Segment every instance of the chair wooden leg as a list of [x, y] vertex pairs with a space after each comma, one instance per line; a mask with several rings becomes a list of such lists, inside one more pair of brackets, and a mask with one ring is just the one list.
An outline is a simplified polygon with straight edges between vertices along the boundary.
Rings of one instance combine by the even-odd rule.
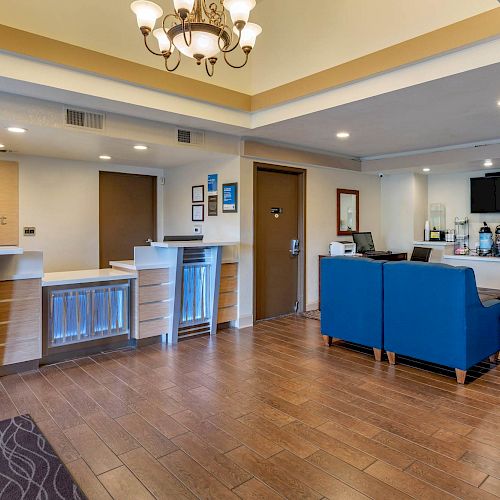
[[496, 353], [492, 355], [489, 357], [489, 361], [492, 363], [496, 363], [498, 361], [500, 352], [496, 352]]
[[332, 344], [332, 338], [326, 335], [323, 335], [323, 339], [325, 347], [326, 346], [331, 346]]
[[382, 350], [377, 348], [373, 348], [374, 356], [376, 361], [380, 362], [382, 359]]
[[388, 360], [390, 365], [395, 365], [396, 363], [396, 353], [387, 351]]
[[465, 384], [466, 374], [467, 376], [467, 371], [466, 371], [459, 369], [455, 369], [456, 375], [457, 383], [462, 384], [462, 385]]

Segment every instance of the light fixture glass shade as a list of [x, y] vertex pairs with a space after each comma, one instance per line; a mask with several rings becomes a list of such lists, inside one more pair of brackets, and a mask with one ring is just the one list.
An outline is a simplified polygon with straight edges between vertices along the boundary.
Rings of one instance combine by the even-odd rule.
[[153, 34], [157, 40], [159, 46], [160, 52], [164, 52], [168, 51], [173, 52], [174, 48], [169, 39], [163, 28], [158, 28], [153, 31]]
[[[242, 30], [241, 33], [240, 45], [242, 48], [247, 47], [253, 48], [255, 45], [257, 36], [259, 36], [262, 32], [262, 28], [258, 24], [252, 23], [247, 23]], [[238, 35], [238, 30], [234, 27], [233, 30]]]
[[180, 9], [184, 9], [188, 11], [189, 12], [191, 12], [194, 6], [194, 0], [173, 0], [175, 10], [178, 12]]
[[163, 11], [161, 7], [154, 3], [150, 1], [144, 0], [137, 0], [131, 3], [131, 9], [137, 17], [137, 23], [139, 28], [148, 27], [151, 31], [154, 27], [157, 19], [163, 15]]
[[197, 57], [200, 59], [214, 57], [220, 52], [219, 43], [219, 37], [215, 34], [202, 31], [198, 31], [192, 30], [191, 34], [192, 38], [191, 43], [188, 47], [186, 44], [182, 32], [176, 35], [173, 40], [175, 47], [183, 54], [189, 57], [194, 58], [195, 55], [203, 57]]
[[256, 4], [256, 0], [224, 0], [224, 6], [229, 12], [233, 23], [241, 21], [247, 23], [249, 19], [250, 11], [254, 8]]

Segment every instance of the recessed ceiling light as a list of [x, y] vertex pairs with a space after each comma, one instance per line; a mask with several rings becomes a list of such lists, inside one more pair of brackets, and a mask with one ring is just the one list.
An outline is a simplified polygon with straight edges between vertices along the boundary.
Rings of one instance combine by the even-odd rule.
[[485, 166], [483, 167], [492, 167], [493, 165], [493, 161], [491, 159], [487, 159], [488, 160], [485, 160], [483, 165]]
[[110, 160], [112, 157], [108, 155], [101, 155], [100, 154], [99, 159], [104, 160]]
[[0, 149], [4, 149], [5, 147], [5, 145], [1, 144], [0, 145]]
[[136, 150], [143, 151], [148, 149], [148, 147], [144, 145], [135, 145], [134, 148]]
[[350, 137], [350, 133], [345, 131], [341, 131], [336, 134], [336, 137], [340, 139], [345, 139]]
[[427, 168], [423, 168], [423, 172], [427, 172], [426, 173], [431, 171], [431, 169], [426, 167]]
[[26, 129], [19, 127], [8, 127], [7, 130], [12, 133], [25, 133], [26, 131]]
[[497, 104], [500, 108], [500, 99], [498, 102], [497, 100]]

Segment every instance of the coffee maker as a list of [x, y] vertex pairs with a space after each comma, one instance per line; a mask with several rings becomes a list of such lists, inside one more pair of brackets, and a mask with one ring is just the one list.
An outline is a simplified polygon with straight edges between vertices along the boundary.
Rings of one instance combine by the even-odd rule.
[[500, 257], [500, 226], [499, 224], [496, 228], [493, 246], [493, 252], [495, 257]]
[[491, 255], [493, 246], [493, 238], [491, 229], [485, 221], [479, 232], [479, 246], [478, 255], [482, 256], [486, 256]]

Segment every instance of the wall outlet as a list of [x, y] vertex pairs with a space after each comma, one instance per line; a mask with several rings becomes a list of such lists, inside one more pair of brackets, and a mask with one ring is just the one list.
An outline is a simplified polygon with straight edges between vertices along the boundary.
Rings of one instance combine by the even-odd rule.
[[194, 225], [193, 229], [193, 233], [197, 235], [203, 234], [202, 233], [202, 225]]
[[35, 236], [36, 234], [36, 228], [34, 227], [24, 227], [23, 230], [24, 236], [28, 237]]

